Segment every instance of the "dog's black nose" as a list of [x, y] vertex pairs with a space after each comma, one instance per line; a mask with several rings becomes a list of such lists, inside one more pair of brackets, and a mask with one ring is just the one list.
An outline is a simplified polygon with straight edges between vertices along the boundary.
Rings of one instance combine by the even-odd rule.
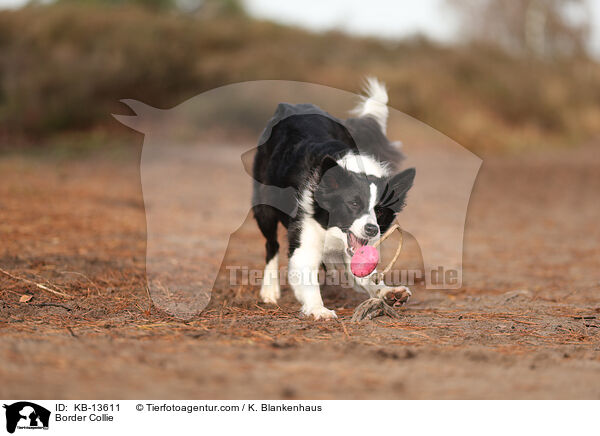
[[371, 224], [370, 223], [365, 225], [364, 230], [365, 234], [369, 237], [373, 237], [377, 235], [379, 232], [379, 228], [377, 225]]

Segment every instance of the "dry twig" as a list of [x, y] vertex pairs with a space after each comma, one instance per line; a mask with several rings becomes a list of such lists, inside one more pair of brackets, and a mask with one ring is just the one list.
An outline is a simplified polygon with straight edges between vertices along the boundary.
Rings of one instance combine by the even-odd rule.
[[42, 284], [31, 281], [31, 280], [20, 277], [15, 276], [8, 272], [0, 268], [0, 272], [11, 278], [15, 280], [24, 282], [35, 286], [38, 288], [43, 290], [65, 298], [75, 298], [63, 292], [52, 289]]

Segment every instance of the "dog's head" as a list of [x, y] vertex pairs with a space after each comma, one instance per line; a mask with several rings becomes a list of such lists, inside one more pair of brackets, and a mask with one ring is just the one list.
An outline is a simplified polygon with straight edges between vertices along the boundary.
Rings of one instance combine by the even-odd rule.
[[350, 256], [361, 246], [372, 243], [379, 238], [380, 234], [386, 231], [393, 221], [397, 213], [403, 209], [407, 193], [413, 183], [415, 175], [415, 169], [411, 168], [394, 175], [387, 175], [386, 171], [371, 175], [369, 171], [352, 171], [340, 165], [334, 158], [327, 156], [322, 160], [318, 171], [319, 181], [314, 191], [315, 206], [314, 217], [321, 225], [328, 229], [339, 229], [343, 235], [346, 250]]

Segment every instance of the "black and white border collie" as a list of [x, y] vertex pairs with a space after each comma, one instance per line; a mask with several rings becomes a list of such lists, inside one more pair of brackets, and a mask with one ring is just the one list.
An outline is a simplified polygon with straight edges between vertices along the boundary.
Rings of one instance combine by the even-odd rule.
[[[360, 246], [373, 243], [387, 230], [404, 206], [407, 193], [413, 183], [416, 169], [395, 172], [403, 154], [385, 136], [388, 113], [386, 87], [373, 78], [367, 80], [366, 95], [353, 111], [358, 117], [340, 120], [309, 104], [293, 105], [281, 103], [266, 129], [267, 135], [258, 147], [253, 166], [254, 187], [253, 194], [253, 212], [259, 227], [266, 239], [266, 265], [260, 295], [263, 302], [275, 304], [280, 295], [277, 230], [279, 221], [288, 229], [289, 253], [288, 279], [295, 295], [302, 305], [302, 313], [318, 319], [336, 318], [335, 312], [324, 307], [319, 287], [318, 274], [320, 265], [331, 266], [342, 264], [350, 276], [354, 278], [354, 289], [368, 293], [371, 298], [382, 298], [392, 305], [403, 304], [411, 294], [405, 286], [389, 287], [383, 283], [374, 284], [370, 277], [360, 278], [350, 275], [350, 258]], [[281, 198], [282, 192], [295, 193], [287, 198]], [[277, 205], [293, 201], [293, 207]], [[292, 210], [296, 211], [291, 215], [282, 210]]]

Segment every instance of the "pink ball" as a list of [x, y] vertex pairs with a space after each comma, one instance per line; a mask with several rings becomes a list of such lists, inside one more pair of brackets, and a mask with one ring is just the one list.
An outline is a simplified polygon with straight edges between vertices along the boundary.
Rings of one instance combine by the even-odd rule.
[[379, 254], [376, 248], [372, 246], [366, 245], [358, 249], [351, 259], [351, 270], [354, 275], [358, 277], [364, 277], [370, 274], [376, 267], [379, 261]]

